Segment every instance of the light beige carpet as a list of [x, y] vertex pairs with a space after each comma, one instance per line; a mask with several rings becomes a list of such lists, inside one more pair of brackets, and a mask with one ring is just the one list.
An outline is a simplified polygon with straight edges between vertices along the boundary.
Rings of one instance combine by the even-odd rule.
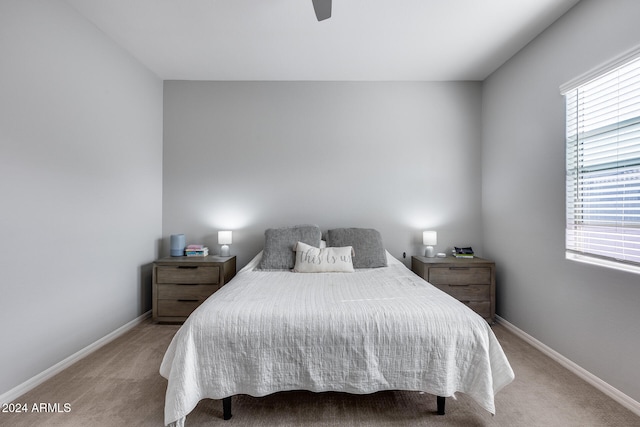
[[[640, 418], [498, 325], [493, 328], [516, 373], [516, 380], [496, 395], [497, 414], [492, 417], [465, 395], [459, 394], [456, 401], [448, 397], [445, 416], [437, 416], [435, 396], [413, 392], [382, 392], [369, 395], [354, 395], [335, 393], [285, 392], [261, 398], [237, 396], [232, 399], [233, 419], [222, 421], [221, 401], [203, 400], [187, 418], [187, 427], [200, 426], [265, 426], [509, 426], [591, 426], [640, 427]], [[153, 324], [148, 320], [15, 401], [27, 404], [28, 413], [0, 414], [0, 426], [127, 426], [162, 426], [166, 380], [159, 375], [158, 370], [164, 351], [178, 326]], [[41, 403], [53, 410], [58, 405], [60, 412], [32, 413], [33, 406]]]

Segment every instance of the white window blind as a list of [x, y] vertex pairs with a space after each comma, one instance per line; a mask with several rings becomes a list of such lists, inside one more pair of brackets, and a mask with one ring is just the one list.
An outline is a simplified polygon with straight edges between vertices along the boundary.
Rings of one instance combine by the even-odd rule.
[[591, 256], [640, 266], [640, 57], [636, 56], [625, 63], [573, 88], [565, 90], [566, 104], [566, 248], [568, 253]]

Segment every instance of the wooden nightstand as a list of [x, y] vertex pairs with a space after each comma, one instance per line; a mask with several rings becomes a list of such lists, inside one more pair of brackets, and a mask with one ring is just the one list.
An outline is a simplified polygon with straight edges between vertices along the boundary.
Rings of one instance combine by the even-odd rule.
[[464, 303], [492, 324], [495, 317], [495, 262], [479, 258], [464, 259], [452, 257], [440, 258], [429, 258], [421, 256], [412, 256], [412, 271], [433, 285]]
[[160, 259], [154, 262], [153, 270], [152, 301], [152, 312], [153, 320], [157, 322], [183, 322], [195, 308], [199, 306], [204, 300], [233, 278], [236, 273], [236, 257], [209, 256], [205, 257], [188, 257], [169, 257]]

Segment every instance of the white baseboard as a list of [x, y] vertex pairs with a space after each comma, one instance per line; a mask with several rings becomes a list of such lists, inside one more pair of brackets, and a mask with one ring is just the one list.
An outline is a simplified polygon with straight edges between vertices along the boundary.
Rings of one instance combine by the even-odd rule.
[[499, 316], [496, 315], [496, 321], [508, 330], [516, 335], [578, 376], [611, 398], [636, 414], [640, 417], [640, 403], [612, 386], [544, 344], [515, 326]]
[[134, 327], [150, 317], [152, 311], [149, 311], [133, 320], [63, 360], [55, 365], [28, 380], [5, 393], [0, 396], [0, 404], [10, 403], [16, 399], [44, 382], [93, 352], [127, 332]]

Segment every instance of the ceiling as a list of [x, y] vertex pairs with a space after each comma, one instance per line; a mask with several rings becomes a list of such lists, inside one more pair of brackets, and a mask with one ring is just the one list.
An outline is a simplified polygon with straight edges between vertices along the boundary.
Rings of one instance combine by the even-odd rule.
[[65, 0], [73, 7], [136, 58], [164, 80], [255, 80], [438, 81], [483, 80], [580, 0], [333, 0], [332, 18], [317, 22], [311, 0]]

